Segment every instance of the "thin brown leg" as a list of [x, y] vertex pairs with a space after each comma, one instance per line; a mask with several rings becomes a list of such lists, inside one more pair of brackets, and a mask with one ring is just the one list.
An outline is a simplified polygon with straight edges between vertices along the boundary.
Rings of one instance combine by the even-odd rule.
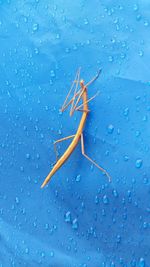
[[74, 105], [73, 109], [71, 110], [70, 115], [71, 115], [71, 117], [76, 109], [77, 105], [79, 102], [84, 92], [84, 88], [81, 88], [80, 91], [80, 93], [77, 99], [75, 104]]
[[[81, 86], [81, 93], [80, 93], [76, 102], [74, 106], [71, 110], [70, 115], [73, 115], [74, 111], [75, 111], [80, 100], [84, 91], [84, 88], [86, 88], [97, 79], [98, 79], [99, 76], [101, 72], [101, 69], [100, 69], [95, 77], [92, 79], [85, 85], [84, 85], [83, 89]], [[91, 98], [92, 99], [87, 100], [87, 102], [88, 102], [94, 98], [95, 98], [97, 94], [96, 95]], [[85, 104], [83, 104], [79, 106], [79, 108], [84, 105]]]
[[72, 114], [72, 111], [74, 107], [74, 103], [76, 96], [77, 91], [79, 83], [80, 75], [80, 67], [78, 71], [78, 72], [76, 76], [77, 76], [75, 81], [76, 83], [75, 90], [74, 91], [73, 100], [71, 105], [70, 114]]
[[81, 107], [85, 105], [84, 104], [88, 103], [92, 100], [97, 96], [99, 92], [97, 92], [94, 96], [89, 99], [88, 100], [77, 107], [76, 106], [76, 110], [80, 110]]
[[[82, 87], [77, 91], [78, 84], [79, 84], [80, 69], [80, 67], [77, 71], [75, 78], [75, 79], [72, 84], [68, 94], [61, 109], [62, 112], [66, 110], [69, 105], [72, 104], [71, 111], [70, 110], [70, 115], [73, 115], [73, 113], [75, 110], [77, 105], [81, 98], [84, 91]], [[101, 70], [99, 70], [97, 75], [86, 84], [85, 87], [86, 87], [95, 81], [99, 76], [101, 72]], [[72, 91], [75, 84], [76, 84], [76, 86], [73, 98], [67, 103], [69, 97]], [[78, 96], [78, 98], [75, 104], [74, 105], [74, 101], [77, 96]]]
[[[80, 68], [79, 68], [76, 73], [74, 81], [73, 81], [70, 89], [64, 102], [61, 109], [62, 113], [71, 103], [73, 105], [75, 97], [80, 93], [80, 89], [77, 93], [78, 83], [79, 85], [80, 72]], [[75, 89], [74, 95], [72, 99], [67, 103], [69, 97], [73, 89], [75, 84], [76, 84]]]
[[111, 181], [111, 177], [110, 176], [105, 169], [100, 166], [96, 163], [94, 162], [96, 161], [94, 161], [85, 154], [84, 145], [83, 133], [82, 135], [81, 133], [81, 147], [82, 155], [84, 156], [92, 163], [103, 172], [105, 173], [108, 178], [109, 182]]
[[89, 114], [90, 110], [88, 109], [79, 109], [79, 108], [75, 110], [83, 112], [88, 112]]
[[64, 141], [74, 137], [76, 135], [70, 135], [72, 136], [65, 137], [58, 140], [54, 142], [54, 149], [56, 156], [56, 163], [58, 160], [58, 156], [56, 144], [62, 141]]
[[98, 79], [99, 76], [102, 70], [100, 68], [96, 76], [92, 79], [85, 85], [86, 87], [90, 85], [92, 83], [97, 79]]

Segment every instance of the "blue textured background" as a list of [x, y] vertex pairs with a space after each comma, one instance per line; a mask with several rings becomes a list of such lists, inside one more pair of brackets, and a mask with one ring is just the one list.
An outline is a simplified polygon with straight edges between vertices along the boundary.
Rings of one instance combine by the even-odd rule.
[[[125, 1], [95, 0], [91, 1], [79, 0], [72, 2], [68, 0], [23, 0], [0, 0], [0, 159], [0, 267], [18, 266], [37, 267], [35, 266], [53, 267], [150, 267], [150, 189], [149, 185], [150, 161], [150, 85], [149, 81], [150, 65], [150, 4], [148, 0]], [[107, 178], [89, 163], [81, 154], [80, 145], [74, 152], [69, 160], [55, 175], [47, 187], [41, 190], [40, 185], [50, 170], [55, 158], [53, 147], [53, 141], [68, 135], [74, 134], [77, 128], [80, 113], [70, 118], [67, 112], [61, 115], [59, 109], [67, 93], [78, 66], [82, 66], [82, 77], [87, 81], [93, 77], [99, 68], [103, 69], [102, 75], [89, 89], [89, 96], [93, 95], [100, 89], [98, 97], [89, 104], [91, 112], [84, 132], [86, 153], [106, 169], [112, 177], [112, 184], [107, 184]], [[60, 154], [64, 151], [68, 144], [66, 140], [60, 146]]]

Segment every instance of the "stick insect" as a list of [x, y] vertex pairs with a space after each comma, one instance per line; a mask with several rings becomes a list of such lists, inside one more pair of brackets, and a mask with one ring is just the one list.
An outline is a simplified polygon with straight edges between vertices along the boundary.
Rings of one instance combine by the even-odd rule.
[[[101, 70], [99, 70], [98, 74], [86, 84], [84, 84], [84, 80], [80, 80], [80, 67], [77, 72], [74, 80], [67, 96], [61, 109], [62, 113], [63, 112], [69, 107], [67, 106], [71, 106], [70, 112], [70, 116], [72, 116], [73, 115], [75, 111], [80, 111], [82, 112], [82, 116], [77, 130], [75, 134], [60, 139], [54, 142], [54, 148], [56, 155], [56, 162], [54, 166], [46, 178], [41, 186], [42, 189], [48, 182], [49, 182], [51, 178], [56, 172], [66, 161], [70, 156], [76, 147], [80, 140], [81, 142], [81, 151], [83, 156], [85, 157], [101, 171], [107, 175], [109, 181], [111, 181], [111, 177], [110, 176], [105, 169], [100, 166], [94, 161], [85, 153], [84, 144], [83, 132], [84, 126], [88, 116], [89, 111], [88, 104], [91, 100], [95, 98], [97, 94], [96, 94], [92, 97], [88, 99], [87, 93], [88, 89], [88, 86], [94, 82], [99, 76], [101, 72]], [[58, 159], [56, 147], [56, 144], [65, 140], [71, 139], [72, 138], [73, 139], [71, 143], [66, 150], [62, 156]], [[73, 97], [69, 101], [69, 97], [74, 89], [74, 92]], [[82, 98], [82, 104], [79, 104], [79, 103]]]

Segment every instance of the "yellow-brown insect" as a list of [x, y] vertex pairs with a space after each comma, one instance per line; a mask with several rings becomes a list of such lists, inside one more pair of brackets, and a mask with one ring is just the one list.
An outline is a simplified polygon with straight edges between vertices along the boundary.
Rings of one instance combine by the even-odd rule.
[[[95, 98], [97, 94], [92, 97], [92, 98], [88, 99], [87, 92], [88, 86], [92, 83], [99, 77], [101, 70], [99, 70], [98, 74], [91, 80], [85, 85], [83, 79], [82, 81], [81, 79], [79, 83], [80, 76], [80, 68], [79, 68], [76, 74], [75, 80], [73, 82], [70, 90], [61, 109], [62, 113], [69, 105], [71, 105], [70, 116], [72, 116], [75, 110], [80, 111], [83, 113], [79, 124], [78, 129], [75, 135], [73, 135], [60, 139], [55, 142], [54, 143], [54, 148], [56, 153], [56, 144], [60, 142], [68, 139], [73, 138], [73, 140], [64, 153], [60, 158], [61, 159], [57, 159], [57, 153], [56, 156], [56, 163], [46, 178], [41, 186], [42, 189], [47, 183], [48, 183], [51, 178], [60, 167], [62, 166], [72, 153], [73, 151], [76, 147], [80, 140], [81, 140], [81, 145], [82, 155], [84, 156], [98, 168], [103, 172], [105, 173], [109, 180], [110, 182], [111, 178], [109, 174], [108, 174], [106, 170], [101, 167], [85, 154], [84, 146], [83, 131], [84, 127], [89, 111], [88, 106], [88, 102]], [[69, 101], [68, 100], [69, 97], [74, 87], [75, 86], [73, 98]], [[82, 98], [83, 103], [81, 105], [77, 106], [81, 98]], [[78, 86], [80, 86], [80, 88], [78, 91]]]

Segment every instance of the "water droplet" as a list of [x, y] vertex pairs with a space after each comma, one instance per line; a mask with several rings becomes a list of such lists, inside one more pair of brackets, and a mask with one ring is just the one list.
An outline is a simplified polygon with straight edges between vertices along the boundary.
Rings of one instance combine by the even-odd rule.
[[84, 24], [86, 25], [90, 24], [89, 23], [88, 19], [84, 19]]
[[16, 204], [19, 204], [19, 198], [17, 196], [15, 199]]
[[128, 161], [129, 159], [129, 158], [126, 154], [124, 157], [124, 161]]
[[39, 27], [39, 24], [35, 23], [34, 23], [32, 28], [33, 32], [34, 32], [38, 31]]
[[39, 54], [39, 49], [38, 48], [34, 48], [34, 50], [35, 54]]
[[139, 54], [140, 58], [141, 57], [145, 54], [144, 53], [141, 49], [138, 54]]
[[51, 258], [52, 257], [54, 257], [54, 252], [52, 250], [50, 253]]
[[111, 123], [108, 127], [108, 133], [111, 134], [112, 134], [114, 130], [114, 127]]
[[60, 34], [56, 34], [56, 39], [60, 39]]
[[139, 9], [137, 4], [134, 4], [134, 11], [137, 11]]
[[102, 216], [106, 216], [106, 214], [105, 209], [102, 209]]
[[124, 111], [124, 116], [128, 116], [129, 112], [129, 108], [125, 108]]
[[142, 164], [143, 164], [143, 160], [141, 159], [137, 159], [136, 161], [136, 165], [135, 163], [136, 168], [141, 168]]
[[103, 203], [107, 205], [109, 202], [109, 200], [106, 194], [105, 196], [104, 194], [103, 199]]
[[26, 159], [29, 159], [30, 158], [30, 154], [28, 152], [26, 155]]
[[75, 180], [77, 181], [75, 182], [80, 182], [81, 178], [81, 175], [77, 175]]
[[39, 153], [36, 154], [37, 159], [41, 158], [40, 157]]
[[140, 21], [142, 17], [139, 13], [136, 17], [136, 20], [139, 21]]
[[114, 196], [117, 197], [118, 197], [118, 193], [117, 190], [113, 189], [113, 191], [112, 191]]
[[144, 258], [140, 258], [139, 263], [139, 267], [145, 267], [145, 262]]
[[51, 77], [55, 77], [55, 73], [54, 70], [51, 70], [50, 73]]
[[148, 228], [148, 223], [146, 222], [143, 223], [143, 228], [146, 229]]
[[26, 248], [25, 251], [26, 254], [29, 254], [29, 248]]
[[136, 267], [136, 260], [134, 258], [131, 262], [131, 267]]
[[145, 21], [144, 23], [144, 27], [145, 25], [146, 27], [149, 26], [149, 22], [147, 21]]
[[43, 252], [41, 252], [41, 257], [44, 258], [45, 257], [45, 253]]
[[72, 228], [76, 230], [78, 227], [78, 222], [77, 218], [75, 218], [72, 223]]
[[99, 203], [99, 199], [97, 195], [95, 197], [95, 203], [98, 204]]
[[113, 62], [114, 58], [113, 60], [113, 56], [109, 56], [108, 58], [109, 62]]
[[69, 210], [65, 215], [65, 221], [67, 222], [71, 222], [71, 212]]
[[45, 225], [45, 229], [48, 230], [49, 228], [49, 224], [47, 222]]
[[136, 137], [140, 136], [141, 132], [137, 130], [135, 133]]
[[22, 165], [20, 168], [21, 173], [22, 172], [24, 172], [24, 167]]
[[117, 235], [116, 239], [117, 243], [120, 243], [121, 241], [121, 236], [119, 235]]
[[143, 117], [143, 121], [147, 121], [148, 119], [146, 115]]

